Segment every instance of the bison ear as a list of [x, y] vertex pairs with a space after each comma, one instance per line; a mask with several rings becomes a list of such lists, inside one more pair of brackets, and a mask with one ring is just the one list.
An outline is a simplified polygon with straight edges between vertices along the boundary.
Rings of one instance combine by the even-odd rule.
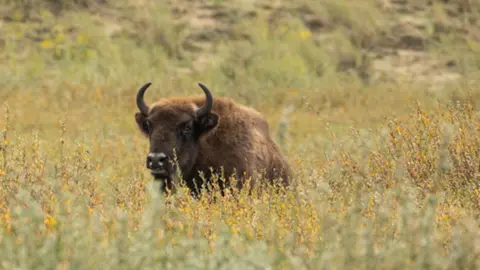
[[199, 134], [202, 134], [211, 130], [217, 126], [219, 121], [219, 115], [215, 113], [211, 112], [206, 115], [202, 117], [197, 120], [197, 125], [199, 130]]
[[142, 113], [138, 112], [136, 113], [135, 114], [135, 119], [138, 126], [141, 132], [146, 136], [150, 133], [149, 132], [147, 120], [145, 116]]

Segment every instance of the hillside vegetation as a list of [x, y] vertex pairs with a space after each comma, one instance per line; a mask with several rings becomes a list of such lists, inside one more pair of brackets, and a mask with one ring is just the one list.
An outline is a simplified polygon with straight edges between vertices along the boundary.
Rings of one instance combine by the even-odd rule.
[[[341, 0], [199, 0], [195, 1], [111, 0], [0, 0], [0, 99], [5, 112], [0, 119], [0, 269], [377, 269], [479, 269], [480, 143], [479, 101], [480, 53], [480, 1], [372, 0], [353, 1]], [[145, 98], [150, 103], [161, 97], [203, 94], [195, 82], [204, 82], [216, 96], [226, 96], [260, 111], [270, 124], [270, 130], [295, 171], [294, 184], [281, 195], [270, 190], [252, 197], [243, 192], [220, 197], [216, 191], [193, 200], [184, 189], [169, 198], [162, 195], [144, 165], [149, 143], [139, 132], [134, 119], [136, 90], [148, 80], [153, 83]]]

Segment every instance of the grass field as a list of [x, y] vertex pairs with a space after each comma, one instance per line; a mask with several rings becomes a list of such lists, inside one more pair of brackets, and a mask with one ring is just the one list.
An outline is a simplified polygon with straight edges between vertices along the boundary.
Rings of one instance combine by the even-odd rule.
[[[480, 205], [480, 120], [479, 115], [480, 35], [480, 1], [470, 1], [290, 0], [268, 1], [255, 0], [163, 1], [103, 0], [50, 0], [4, 1], [0, 1], [0, 99], [3, 110], [0, 120], [0, 269], [475, 269], [480, 267], [479, 223]], [[139, 132], [134, 119], [136, 90], [148, 80], [153, 83], [146, 95], [147, 102], [166, 96], [202, 95], [195, 82], [204, 82], [216, 96], [228, 96], [265, 114], [275, 140], [280, 144], [295, 173], [294, 184], [283, 196], [269, 192], [253, 197], [241, 192], [238, 200], [207, 194], [197, 201], [181, 190], [171, 198], [161, 195], [144, 165], [149, 143]]]

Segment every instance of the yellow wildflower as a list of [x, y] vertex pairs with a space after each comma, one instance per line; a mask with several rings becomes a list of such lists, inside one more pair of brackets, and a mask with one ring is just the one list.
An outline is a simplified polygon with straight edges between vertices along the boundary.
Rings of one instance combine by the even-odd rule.
[[306, 39], [310, 38], [312, 34], [311, 31], [310, 31], [307, 29], [305, 30], [300, 31], [299, 36], [300, 34], [300, 38], [305, 40]]
[[46, 214], [44, 220], [44, 224], [50, 229], [55, 227], [57, 223], [54, 217], [53, 218], [50, 214]]
[[97, 87], [96, 90], [97, 99], [100, 101], [102, 101], [102, 89], [99, 87]]
[[298, 95], [299, 91], [300, 90], [293, 88], [295, 89], [290, 89], [289, 92], [291, 95]]
[[43, 42], [42, 40], [41, 46], [44, 48], [50, 48], [54, 47], [54, 45], [52, 41], [48, 40], [44, 40]]
[[77, 38], [77, 42], [81, 43], [84, 42], [85, 39], [83, 35], [78, 35]]

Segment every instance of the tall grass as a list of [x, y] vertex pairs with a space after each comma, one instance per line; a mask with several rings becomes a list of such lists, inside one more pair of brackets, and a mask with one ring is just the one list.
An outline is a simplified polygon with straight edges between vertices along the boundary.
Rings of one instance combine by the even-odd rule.
[[[164, 198], [138, 164], [142, 156], [139, 148], [118, 138], [114, 145], [93, 136], [74, 142], [65, 139], [68, 124], [59, 126], [62, 136], [40, 142], [37, 134], [13, 136], [13, 131], [5, 128], [2, 149], [2, 190], [0, 199], [2, 215], [2, 267], [12, 267], [49, 269], [57, 267], [77, 268], [94, 267], [152, 268], [219, 267], [287, 267], [316, 268], [321, 265], [348, 268], [412, 268], [457, 268], [460, 264], [465, 268], [477, 267], [478, 252], [475, 244], [478, 239], [477, 222], [479, 196], [478, 179], [478, 123], [469, 106], [462, 108], [453, 107], [429, 114], [420, 109], [407, 120], [393, 120], [382, 135], [371, 136], [351, 135], [348, 146], [334, 147], [331, 159], [314, 159], [322, 154], [314, 151], [308, 160], [291, 161], [296, 173], [296, 187], [288, 190], [283, 197], [273, 191], [251, 196], [241, 192], [234, 201], [231, 196], [221, 197], [217, 193], [205, 194], [198, 200], [194, 199], [182, 188], [175, 196]], [[449, 165], [442, 159], [451, 159]]]
[[[308, 14], [326, 14], [333, 30], [321, 36], [295, 16], [271, 20], [271, 13], [256, 11], [256, 18], [235, 23], [229, 31], [232, 37], [241, 38], [219, 42], [210, 62], [185, 74], [184, 67], [192, 67], [196, 54], [187, 51], [185, 44], [193, 39], [188, 28], [176, 23], [167, 7], [150, 1], [113, 3], [109, 2], [94, 16], [91, 6], [64, 6], [60, 12], [47, 5], [31, 9], [41, 20], [7, 20], [0, 28], [0, 97], [5, 112], [0, 119], [0, 265], [2, 269], [159, 269], [211, 268], [328, 269], [404, 269], [467, 269], [479, 267], [478, 233], [480, 156], [480, 133], [476, 100], [478, 89], [463, 81], [442, 92], [430, 93], [418, 85], [365, 80], [362, 74], [369, 71], [366, 51], [378, 45], [389, 28], [376, 22], [393, 20], [372, 1], [364, 5], [330, 1], [316, 5], [309, 2], [282, 2], [286, 10], [308, 10]], [[154, 82], [146, 97], [149, 103], [162, 96], [200, 94], [194, 82], [203, 81], [211, 88], [214, 96], [228, 96], [262, 111], [294, 170], [294, 184], [281, 195], [271, 190], [249, 196], [243, 191], [221, 197], [216, 190], [197, 199], [190, 197], [184, 188], [172, 196], [163, 196], [143, 165], [148, 143], [139, 132], [134, 121], [136, 89], [146, 81]], [[356, 11], [372, 10], [371, 16], [380, 20], [362, 20]], [[473, 63], [465, 61], [468, 79], [479, 70]], [[226, 3], [215, 2], [209, 9], [229, 8]], [[345, 58], [355, 59], [355, 64], [345, 70]]]

